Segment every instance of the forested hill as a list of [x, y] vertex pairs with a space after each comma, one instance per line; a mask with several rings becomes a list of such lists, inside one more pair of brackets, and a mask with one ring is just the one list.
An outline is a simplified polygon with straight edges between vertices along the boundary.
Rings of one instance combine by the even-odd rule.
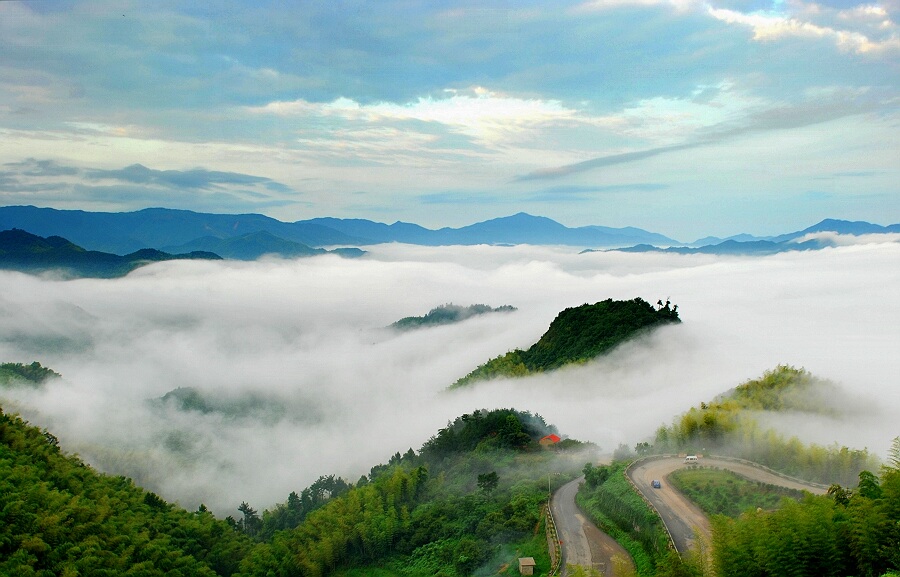
[[467, 576], [484, 566], [491, 575], [515, 566], [516, 556], [534, 556], [542, 573], [550, 569], [541, 516], [542, 504], [546, 501], [550, 471], [555, 487], [579, 474], [579, 458], [566, 453], [583, 445], [568, 438], [547, 451], [538, 444], [543, 436], [556, 431], [539, 416], [506, 408], [463, 415], [440, 430], [417, 452], [396, 453], [388, 463], [375, 466], [354, 484], [332, 476], [323, 476], [308, 488], [290, 493], [286, 502], [260, 513], [234, 494], [236, 519], [218, 520], [202, 506], [191, 513], [133, 484], [130, 479], [97, 473], [74, 456], [65, 455], [52, 434], [0, 410], [0, 575], [268, 576], [323, 577], [353, 569], [356, 575], [415, 577], [427, 575]]
[[607, 351], [642, 332], [660, 325], [680, 322], [676, 305], [660, 301], [656, 308], [639, 297], [631, 300], [617, 301], [610, 299], [593, 304], [587, 304], [562, 310], [539, 341], [526, 350], [517, 349], [490, 360], [456, 382], [451, 388], [467, 385], [473, 382], [492, 378], [521, 376], [555, 369], [568, 364], [585, 362]]
[[425, 316], [405, 317], [391, 324], [391, 328], [402, 330], [407, 330], [461, 322], [471, 317], [490, 313], [503, 312], [512, 312], [518, 310], [509, 304], [494, 308], [483, 304], [475, 304], [465, 307], [449, 303], [431, 309]]
[[154, 249], [142, 249], [123, 256], [110, 253], [87, 250], [59, 236], [41, 237], [19, 229], [0, 231], [0, 268], [30, 273], [57, 271], [68, 277], [84, 277], [111, 278], [124, 276], [133, 270], [151, 262], [186, 259], [205, 259], [222, 260], [217, 254], [200, 251], [175, 255]]
[[48, 368], [42, 366], [39, 362], [35, 361], [28, 365], [20, 363], [4, 363], [0, 364], [0, 386], [5, 385], [14, 385], [23, 384], [27, 386], [39, 386], [49, 379], [61, 377], [58, 373]]
[[233, 575], [253, 544], [251, 540], [205, 510], [189, 513], [134, 485], [129, 479], [98, 474], [79, 460], [62, 453], [54, 436], [0, 410], [0, 575], [145, 575], [196, 576]]
[[818, 414], [834, 418], [856, 418], [853, 414], [841, 412], [841, 392], [834, 383], [816, 377], [804, 369], [781, 364], [758, 378], [748, 381], [708, 402], [704, 402], [676, 418], [671, 425], [658, 427], [653, 444], [641, 443], [639, 453], [708, 453], [736, 456], [760, 463], [786, 474], [828, 485], [836, 482], [850, 486], [861, 471], [878, 469], [877, 458], [866, 450], [833, 447], [806, 446], [794, 438], [787, 439], [771, 425], [780, 422], [784, 424], [795, 418], [796, 413]]

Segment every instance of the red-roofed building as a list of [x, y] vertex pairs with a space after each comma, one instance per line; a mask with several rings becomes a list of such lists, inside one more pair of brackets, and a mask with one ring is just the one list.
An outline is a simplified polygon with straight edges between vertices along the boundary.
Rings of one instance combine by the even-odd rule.
[[560, 437], [554, 434], [550, 434], [542, 438], [539, 442], [541, 446], [546, 447], [552, 446], [561, 441]]

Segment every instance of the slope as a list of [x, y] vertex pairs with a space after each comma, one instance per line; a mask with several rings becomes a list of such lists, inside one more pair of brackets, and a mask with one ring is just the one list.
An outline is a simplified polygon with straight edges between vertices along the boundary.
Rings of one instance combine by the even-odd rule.
[[217, 520], [208, 512], [189, 513], [134, 485], [129, 479], [98, 474], [78, 459], [62, 453], [54, 436], [0, 410], [0, 575], [86, 575], [209, 576], [234, 574], [251, 544], [249, 539], [231, 529], [226, 522]]

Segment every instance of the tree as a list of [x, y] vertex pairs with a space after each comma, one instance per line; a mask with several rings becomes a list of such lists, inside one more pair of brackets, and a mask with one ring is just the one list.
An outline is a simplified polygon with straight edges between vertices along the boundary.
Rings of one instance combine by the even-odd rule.
[[480, 490], [489, 494], [497, 488], [499, 482], [499, 478], [496, 472], [492, 472], [484, 474], [479, 474], [477, 478], [477, 483]]
[[871, 499], [878, 499], [881, 495], [881, 490], [878, 479], [874, 474], [869, 471], [864, 470], [859, 473], [859, 477], [858, 494], [863, 497]]
[[845, 488], [838, 484], [833, 484], [827, 489], [827, 494], [834, 499], [835, 503], [845, 506], [849, 504], [850, 499], [852, 495], [852, 490]]
[[458, 573], [462, 575], [469, 575], [480, 565], [481, 553], [477, 541], [468, 537], [462, 537], [459, 541], [454, 550], [454, 565]]
[[900, 471], [900, 436], [893, 439], [890, 449], [888, 451], [888, 462], [886, 467], [895, 471]]
[[594, 488], [604, 483], [610, 477], [610, 468], [607, 466], [594, 467], [592, 463], [587, 463], [582, 470], [586, 481], [589, 487]]
[[255, 536], [259, 531], [261, 524], [257, 511], [251, 507], [248, 503], [242, 502], [238, 509], [239, 511], [243, 513], [243, 518], [239, 523], [246, 534], [250, 536]]

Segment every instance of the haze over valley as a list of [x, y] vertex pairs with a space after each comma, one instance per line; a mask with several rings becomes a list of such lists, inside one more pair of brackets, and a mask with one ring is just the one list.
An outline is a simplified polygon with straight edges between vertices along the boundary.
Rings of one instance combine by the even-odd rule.
[[[511, 407], [540, 414], [567, 436], [598, 444], [606, 452], [644, 440], [678, 414], [780, 364], [793, 364], [836, 384], [834, 417], [795, 415], [771, 425], [808, 442], [866, 447], [882, 457], [896, 432], [895, 414], [900, 413], [896, 349], [900, 304], [896, 298], [900, 246], [892, 236], [846, 237], [843, 247], [757, 258], [665, 254], [587, 253], [560, 247], [426, 247], [396, 244], [371, 246], [365, 259], [343, 259], [331, 254], [296, 260], [224, 261], [167, 261], [143, 267], [121, 279], [59, 281], [10, 272], [0, 272], [0, 359], [27, 363], [36, 360], [63, 375], [39, 388], [0, 388], [3, 407], [53, 431], [66, 447], [103, 471], [131, 476], [140, 484], [190, 509], [203, 502], [220, 514], [229, 514], [243, 500], [265, 509], [325, 474], [339, 474], [352, 481], [405, 446], [417, 448], [450, 420], [473, 409]], [[484, 381], [462, 390], [446, 391], [448, 386], [487, 359], [534, 343], [561, 309], [606, 299], [636, 298], [677, 302], [683, 323], [660, 328], [588, 364], [521, 379]], [[515, 306], [515, 312], [474, 316], [462, 322], [405, 332], [383, 327], [449, 302]], [[161, 397], [179, 388], [191, 389], [208, 402], [204, 410]]]

